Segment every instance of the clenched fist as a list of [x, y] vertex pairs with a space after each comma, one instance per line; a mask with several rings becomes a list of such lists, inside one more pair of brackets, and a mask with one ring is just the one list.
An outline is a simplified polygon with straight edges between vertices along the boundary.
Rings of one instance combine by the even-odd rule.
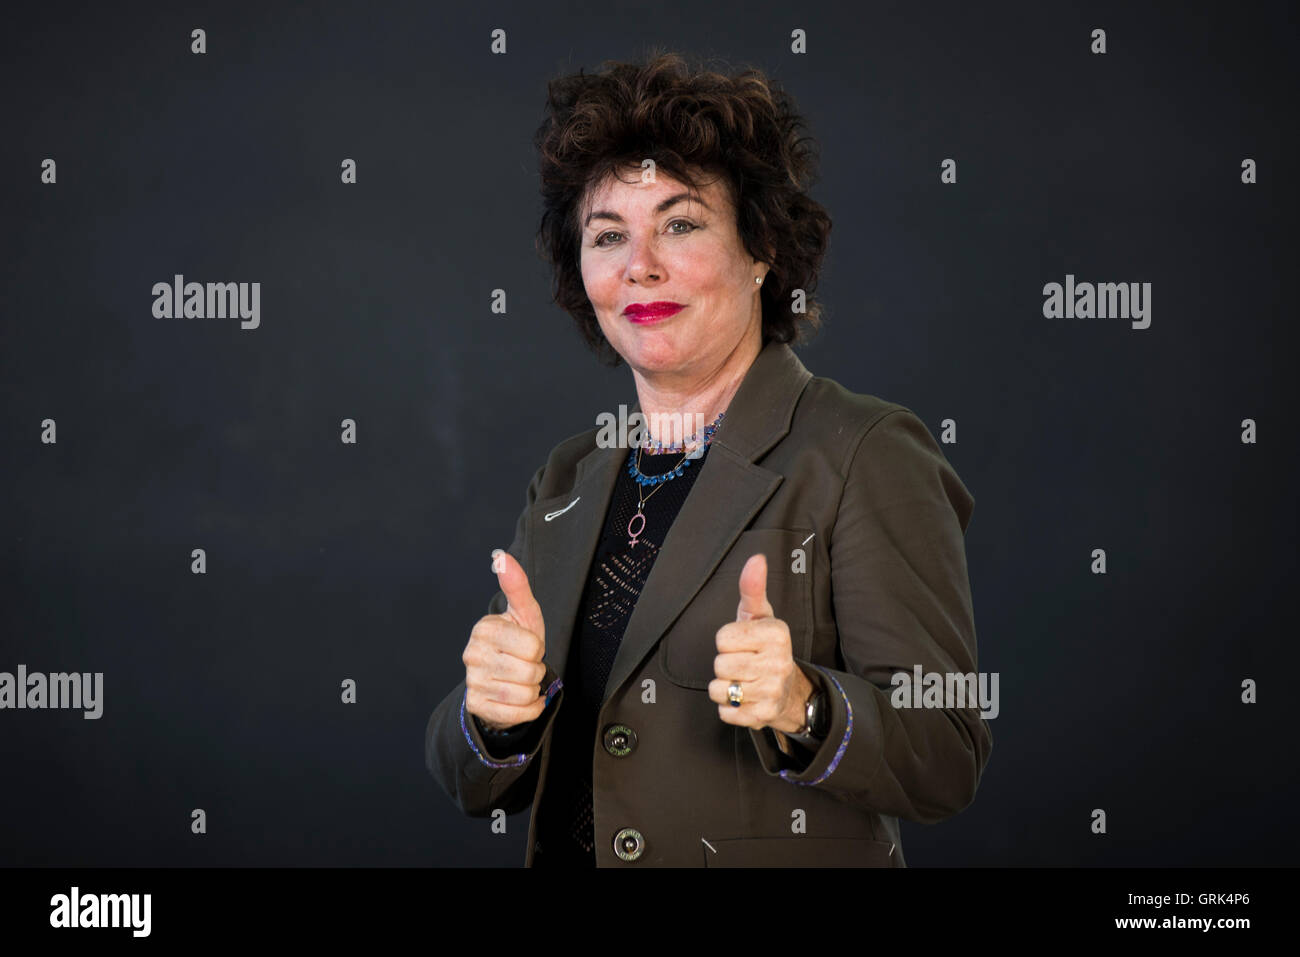
[[543, 713], [546, 701], [540, 686], [546, 672], [543, 660], [545, 649], [545, 630], [541, 609], [533, 595], [526, 574], [515, 558], [502, 549], [493, 552], [493, 567], [508, 603], [505, 613], [484, 616], [474, 626], [462, 657], [466, 670], [466, 711], [475, 716], [489, 729], [500, 730], [534, 720]]
[[[718, 704], [719, 716], [724, 723], [756, 729], [767, 727], [786, 733], [798, 732], [805, 724], [805, 704], [815, 688], [793, 658], [791, 636], [786, 622], [776, 617], [766, 595], [766, 557], [760, 553], [750, 557], [742, 570], [739, 581], [740, 595], [736, 622], [725, 624], [716, 633], [715, 679], [708, 686], [709, 699]], [[742, 699], [740, 706], [730, 704], [728, 689], [733, 682], [740, 684]]]

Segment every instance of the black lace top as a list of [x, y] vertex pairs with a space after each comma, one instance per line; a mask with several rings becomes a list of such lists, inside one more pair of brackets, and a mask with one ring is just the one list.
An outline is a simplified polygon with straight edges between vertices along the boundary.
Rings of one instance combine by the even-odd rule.
[[[594, 849], [597, 840], [612, 840], [613, 835], [594, 835], [592, 809], [592, 763], [599, 709], [604, 699], [604, 689], [629, 619], [670, 528], [708, 456], [708, 446], [701, 456], [682, 467], [680, 476], [654, 486], [640, 486], [622, 469], [614, 490], [602, 534], [589, 573], [578, 622], [563, 676], [566, 693], [551, 738], [552, 753], [537, 818], [534, 866], [595, 866]], [[673, 471], [683, 459], [683, 452], [654, 455], [640, 454], [640, 471], [649, 477]], [[628, 525], [636, 512], [639, 497], [645, 497], [643, 531], [634, 523], [635, 544], [630, 544]]]

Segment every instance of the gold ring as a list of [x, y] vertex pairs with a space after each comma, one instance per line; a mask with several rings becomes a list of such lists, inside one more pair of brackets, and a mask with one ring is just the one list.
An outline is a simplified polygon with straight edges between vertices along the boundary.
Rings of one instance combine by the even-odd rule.
[[739, 682], [732, 682], [728, 688], [728, 699], [731, 706], [736, 707], [741, 706], [743, 699], [743, 691]]

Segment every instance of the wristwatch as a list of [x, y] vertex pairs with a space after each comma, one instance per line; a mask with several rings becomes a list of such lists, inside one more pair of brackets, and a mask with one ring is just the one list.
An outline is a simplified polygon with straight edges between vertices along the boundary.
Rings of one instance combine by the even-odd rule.
[[787, 734], [788, 737], [814, 750], [826, 736], [829, 731], [830, 714], [825, 693], [822, 689], [815, 687], [805, 704], [805, 724], [799, 731]]

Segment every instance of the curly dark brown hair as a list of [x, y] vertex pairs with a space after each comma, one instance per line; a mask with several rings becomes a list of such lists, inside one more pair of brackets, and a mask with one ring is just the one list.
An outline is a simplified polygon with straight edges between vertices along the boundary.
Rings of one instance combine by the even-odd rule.
[[[817, 148], [788, 94], [773, 86], [760, 70], [749, 68], [732, 77], [692, 63], [680, 54], [655, 50], [643, 64], [606, 60], [597, 74], [580, 73], [551, 80], [548, 85], [547, 116], [533, 137], [539, 156], [543, 213], [536, 241], [538, 252], [553, 266], [553, 301], [574, 318], [584, 339], [604, 364], [615, 367], [623, 361], [603, 335], [582, 279], [580, 207], [589, 192], [625, 168], [640, 168], [647, 157], [673, 178], [697, 190], [703, 178], [721, 176], [736, 209], [738, 234], [748, 254], [770, 266], [760, 293], [762, 308], [762, 342], [802, 343], [822, 324], [822, 306], [813, 296], [831, 230], [831, 217], [806, 191], [816, 179]], [[802, 290], [802, 313], [792, 310], [795, 290]]]

